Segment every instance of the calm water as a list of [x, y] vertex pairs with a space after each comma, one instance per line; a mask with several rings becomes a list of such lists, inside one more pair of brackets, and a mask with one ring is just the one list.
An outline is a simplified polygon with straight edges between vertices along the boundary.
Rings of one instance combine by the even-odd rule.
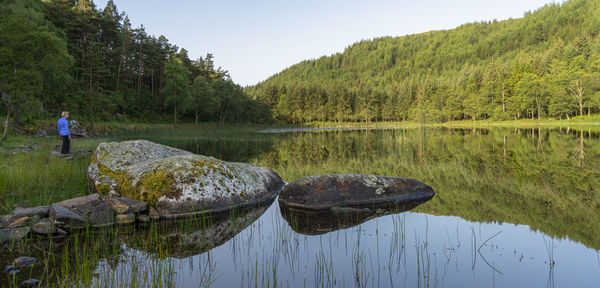
[[558, 129], [498, 129], [457, 130], [445, 129], [415, 129], [258, 133], [254, 131], [197, 133], [177, 131], [124, 135], [121, 139], [142, 138], [231, 161], [242, 161], [272, 168], [288, 181], [311, 175], [334, 173], [362, 173], [415, 178], [432, 186], [437, 193], [433, 199], [412, 209], [372, 218], [312, 216], [291, 214], [281, 210], [276, 201], [270, 205], [215, 217], [212, 221], [196, 220], [161, 223], [159, 229], [135, 228], [111, 239], [115, 257], [100, 260], [93, 269], [93, 285], [102, 287], [119, 283], [143, 283], [155, 281], [159, 274], [175, 287], [198, 287], [204, 285], [219, 287], [495, 287], [600, 287], [600, 134], [588, 130]]

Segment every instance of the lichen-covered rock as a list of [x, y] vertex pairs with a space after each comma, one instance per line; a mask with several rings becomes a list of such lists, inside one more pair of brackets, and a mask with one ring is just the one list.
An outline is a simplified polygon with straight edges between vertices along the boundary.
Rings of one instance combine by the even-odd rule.
[[283, 188], [279, 198], [280, 205], [298, 209], [315, 210], [323, 210], [335, 207], [367, 207], [389, 203], [398, 203], [414, 201], [422, 201], [430, 199], [436, 194], [430, 186], [413, 179], [359, 174], [338, 174], [336, 175], [323, 175], [306, 177], [292, 182]]
[[220, 212], [235, 208], [251, 206], [275, 198], [283, 185], [281, 178], [272, 170], [243, 163], [226, 162], [211, 157], [193, 154], [189, 152], [143, 140], [103, 143], [98, 146], [88, 170], [91, 191], [106, 194], [116, 185], [116, 190], [120, 196], [143, 201], [156, 208], [163, 219], [209, 212]]
[[130, 165], [143, 162], [175, 156], [184, 155], [191, 155], [192, 153], [179, 149], [157, 144], [149, 141], [141, 140], [135, 141], [100, 143], [92, 157], [92, 161], [88, 169], [88, 178], [90, 181], [90, 190], [105, 195], [111, 190], [111, 186], [115, 187], [118, 183], [124, 172]]

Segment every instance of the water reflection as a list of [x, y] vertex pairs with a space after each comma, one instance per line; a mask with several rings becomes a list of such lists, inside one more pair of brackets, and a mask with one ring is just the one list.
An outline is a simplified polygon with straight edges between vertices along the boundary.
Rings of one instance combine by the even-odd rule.
[[[152, 138], [158, 142], [234, 161], [247, 161], [276, 170], [287, 182], [311, 175], [339, 173], [361, 173], [414, 178], [432, 186], [437, 193], [435, 198], [409, 211], [394, 211], [389, 215], [361, 213], [334, 215], [298, 215], [273, 205], [246, 228], [231, 238], [224, 237], [211, 247], [205, 239], [218, 233], [198, 230], [190, 237], [185, 236], [185, 227], [175, 225], [168, 237], [142, 233], [143, 237], [119, 240], [117, 261], [110, 257], [96, 264], [94, 284], [117, 283], [168, 283], [176, 287], [195, 287], [208, 284], [216, 287], [247, 286], [320, 287], [491, 287], [517, 286], [522, 287], [600, 287], [600, 210], [600, 133], [589, 129], [495, 128], [491, 129], [414, 129], [310, 132], [278, 134], [252, 134], [184, 135], [179, 143], [177, 134]], [[192, 137], [199, 137], [201, 145], [190, 145]]]
[[426, 201], [411, 201], [413, 202], [397, 203], [386, 205], [380, 205], [361, 208], [337, 207], [327, 210], [306, 210], [291, 208], [280, 205], [281, 215], [295, 232], [307, 235], [321, 235], [332, 231], [349, 228], [382, 216], [404, 212], [413, 209]]
[[94, 287], [102, 287], [110, 283], [120, 284], [167, 283], [174, 287], [195, 287], [207, 285], [215, 287], [350, 287], [505, 287], [509, 286], [526, 287], [552, 286], [565, 287], [599, 287], [597, 252], [573, 241], [554, 239], [523, 225], [470, 222], [453, 216], [433, 216], [420, 213], [406, 212], [378, 217], [349, 228], [344, 228], [317, 235], [305, 235], [297, 233], [282, 218], [278, 205], [272, 205], [259, 219], [224, 244], [203, 253], [182, 258], [167, 256], [123, 245], [119, 263], [113, 266], [105, 265], [101, 260], [95, 273]]
[[415, 209], [421, 212], [437, 215], [451, 215], [478, 222], [503, 222], [528, 225], [555, 237], [568, 237], [600, 250], [600, 188], [600, 133], [587, 129], [551, 129], [533, 128], [529, 129], [496, 128], [492, 129], [411, 129], [294, 133], [278, 139], [269, 153], [262, 154], [253, 160], [254, 164], [271, 167], [287, 181], [317, 174], [348, 173], [360, 173], [414, 178], [431, 186], [438, 193], [434, 199]]
[[136, 237], [131, 237], [130, 233], [123, 233], [122, 242], [133, 249], [154, 253], [157, 253], [156, 246], [149, 243], [149, 239], [160, 243], [167, 246], [159, 248], [163, 251], [160, 255], [177, 258], [185, 258], [203, 253], [223, 244], [232, 238], [259, 218], [273, 202], [273, 199], [256, 207], [236, 209], [223, 213], [197, 216], [181, 219], [154, 223], [151, 227], [146, 226], [136, 227]]

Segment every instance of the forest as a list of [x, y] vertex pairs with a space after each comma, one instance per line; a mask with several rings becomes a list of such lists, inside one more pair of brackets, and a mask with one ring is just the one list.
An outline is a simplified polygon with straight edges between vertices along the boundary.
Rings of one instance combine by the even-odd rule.
[[299, 124], [314, 121], [359, 122], [408, 120], [433, 123], [462, 120], [568, 119], [600, 112], [600, 0], [574, 0], [547, 5], [533, 12], [527, 12], [523, 18], [466, 24], [454, 29], [397, 37], [383, 37], [354, 43], [340, 53], [298, 63], [254, 86], [243, 88], [233, 82], [226, 70], [215, 65], [212, 53], [192, 61], [185, 49], [170, 43], [165, 36], [148, 35], [143, 26], [133, 27], [126, 13], [119, 11], [112, 0], [103, 8], [96, 7], [92, 0], [0, 0], [0, 112], [4, 117], [4, 135], [9, 124], [17, 127], [42, 119], [54, 119], [65, 109], [92, 129], [95, 121], [120, 121], [177, 122], [263, 123], [274, 121]]
[[411, 120], [435, 123], [467, 119], [472, 120], [502, 120], [550, 118], [563, 119], [600, 112], [600, 0], [572, 0], [559, 4], [549, 4], [533, 12], [525, 13], [524, 18], [466, 24], [452, 30], [436, 31], [401, 37], [384, 37], [355, 43], [340, 53], [299, 63], [246, 90], [255, 98], [271, 107], [274, 117], [279, 120], [294, 123], [316, 121], [394, 121]]
[[186, 50], [169, 42], [166, 37], [149, 35], [143, 26], [133, 27], [126, 13], [119, 11], [112, 0], [101, 10], [90, 0], [0, 0], [0, 90], [1, 94], [0, 109], [6, 116], [4, 123], [19, 126], [38, 119], [57, 118], [61, 111], [67, 110], [80, 121], [86, 122], [92, 130], [95, 121], [113, 121], [136, 120], [172, 122], [176, 125], [179, 118], [187, 122], [210, 121], [241, 123], [264, 121], [271, 118], [269, 108], [250, 98], [241, 87], [231, 80], [227, 71], [214, 65], [214, 56], [210, 54], [195, 60], [190, 59]]

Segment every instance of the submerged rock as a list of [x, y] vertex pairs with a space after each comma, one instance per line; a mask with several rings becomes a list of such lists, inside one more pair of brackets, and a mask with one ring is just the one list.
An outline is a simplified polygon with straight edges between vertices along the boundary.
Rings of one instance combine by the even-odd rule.
[[116, 215], [115, 219], [118, 224], [129, 224], [134, 222], [135, 220], [135, 214], [133, 213], [130, 213], [126, 214], [120, 214]]
[[30, 279], [22, 281], [19, 285], [19, 287], [39, 287], [40, 281], [40, 280], [33, 278]]
[[17, 268], [21, 268], [26, 266], [30, 266], [36, 263], [37, 261], [37, 259], [33, 257], [26, 256], [22, 256], [17, 258], [13, 260], [13, 266]]
[[160, 215], [157, 210], [152, 207], [149, 210], [148, 217], [149, 215], [150, 219], [154, 220], [158, 220], [160, 217]]
[[0, 244], [7, 242], [18, 241], [25, 237], [30, 232], [30, 228], [28, 227], [21, 227], [17, 228], [14, 228], [0, 229]]
[[21, 271], [12, 265], [6, 265], [3, 271], [8, 275], [11, 276], [20, 272]]
[[193, 154], [189, 152], [143, 140], [103, 143], [98, 146], [88, 169], [88, 176], [90, 183], [90, 191], [107, 195], [113, 186], [120, 196], [143, 201], [156, 208], [161, 217], [168, 218], [211, 212], [220, 212], [235, 208], [250, 206], [275, 198], [283, 185], [281, 178], [272, 170], [244, 163], [225, 162], [211, 157]]
[[279, 198], [279, 205], [297, 209], [314, 210], [327, 210], [333, 207], [362, 207], [371, 208], [371, 206], [377, 205], [429, 200], [435, 195], [434, 190], [427, 185], [416, 180], [405, 178], [355, 174], [339, 174], [335, 175], [328, 175], [312, 176], [293, 181], [284, 187]]

